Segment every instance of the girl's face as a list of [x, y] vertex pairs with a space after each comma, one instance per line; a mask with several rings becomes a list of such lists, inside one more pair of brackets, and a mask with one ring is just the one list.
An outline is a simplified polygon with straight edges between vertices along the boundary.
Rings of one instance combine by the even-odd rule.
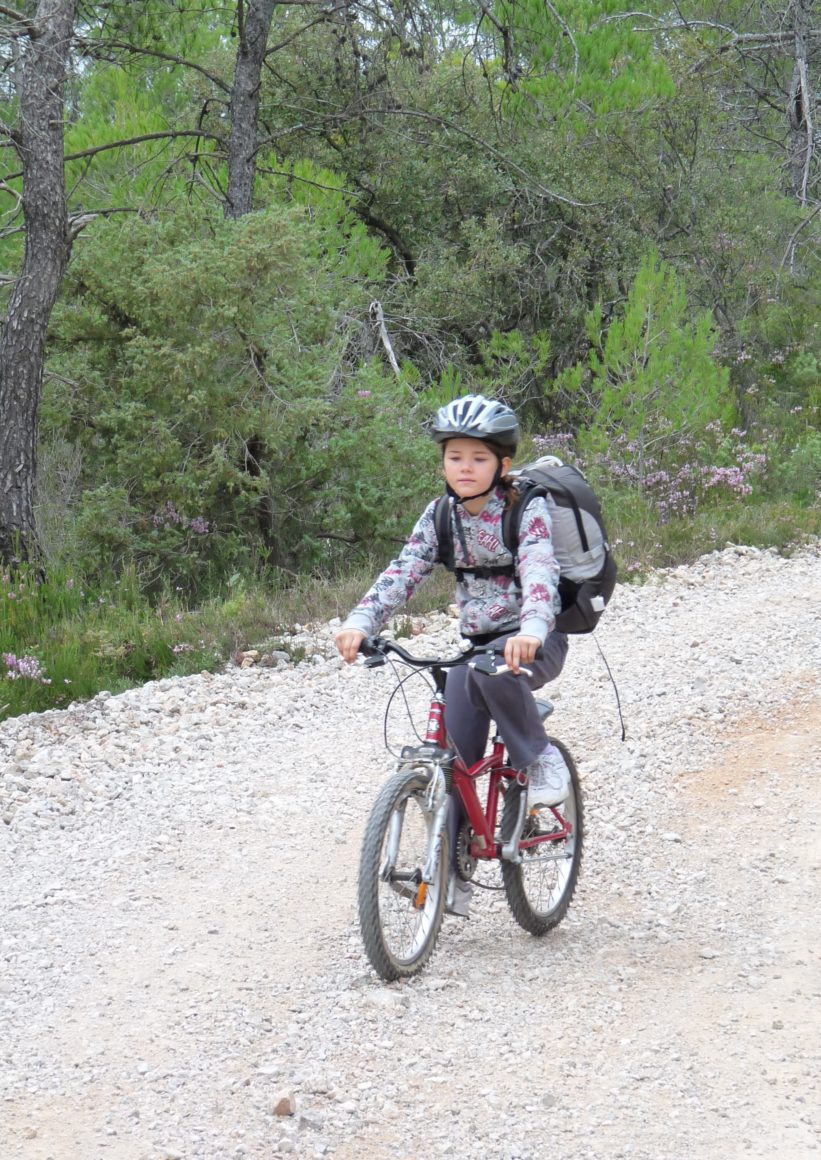
[[[446, 481], [456, 494], [465, 501], [473, 497], [481, 497], [483, 507], [487, 497], [481, 494], [491, 487], [500, 461], [494, 451], [480, 440], [469, 438], [455, 438], [448, 441], [443, 451], [443, 468]], [[501, 461], [502, 475], [506, 475], [511, 463], [510, 457], [503, 457]]]

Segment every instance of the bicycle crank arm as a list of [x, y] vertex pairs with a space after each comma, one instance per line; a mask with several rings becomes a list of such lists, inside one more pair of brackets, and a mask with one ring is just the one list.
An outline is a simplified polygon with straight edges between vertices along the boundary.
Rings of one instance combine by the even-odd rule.
[[527, 791], [525, 787], [520, 787], [518, 809], [514, 830], [509, 840], [502, 846], [501, 857], [506, 860], [515, 863], [520, 863], [522, 859], [518, 849], [527, 813]]

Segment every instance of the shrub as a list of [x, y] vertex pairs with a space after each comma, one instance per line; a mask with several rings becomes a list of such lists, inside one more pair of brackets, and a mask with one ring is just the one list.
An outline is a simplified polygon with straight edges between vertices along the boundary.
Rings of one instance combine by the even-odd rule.
[[[392, 425], [399, 425], [402, 451], [408, 448], [413, 415], [412, 398], [378, 358], [362, 358], [368, 306], [385, 267], [384, 252], [339, 206], [323, 213], [279, 206], [230, 223], [182, 211], [167, 219], [103, 224], [72, 264], [63, 301], [55, 313], [53, 354], [43, 409], [44, 442], [58, 439], [75, 449], [82, 473], [71, 557], [99, 575], [133, 561], [148, 586], [172, 583], [200, 595], [249, 561], [294, 572], [335, 562], [334, 536], [366, 540], [396, 511], [396, 502], [383, 497]], [[364, 480], [374, 517], [367, 523], [355, 485], [336, 485], [355, 476]]]

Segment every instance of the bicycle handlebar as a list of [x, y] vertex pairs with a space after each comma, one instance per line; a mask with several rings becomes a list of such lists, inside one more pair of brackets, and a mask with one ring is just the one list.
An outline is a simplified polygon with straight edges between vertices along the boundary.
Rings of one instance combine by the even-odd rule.
[[360, 651], [367, 658], [377, 663], [383, 663], [387, 653], [394, 653], [404, 662], [414, 667], [452, 667], [466, 663], [471, 655], [477, 651], [473, 646], [458, 657], [449, 660], [440, 658], [424, 658], [414, 656], [393, 640], [379, 636], [372, 636], [364, 639], [360, 645]]
[[[449, 668], [464, 664], [468, 664], [486, 675], [499, 675], [510, 670], [508, 665], [495, 663], [494, 654], [503, 654], [504, 644], [493, 647], [472, 645], [456, 658], [449, 659], [435, 658], [423, 658], [414, 656], [393, 640], [378, 636], [364, 638], [360, 646], [360, 651], [367, 658], [366, 665], [374, 666], [384, 664], [388, 653], [395, 653], [404, 663], [417, 668]], [[519, 672], [532, 676], [532, 671], [520, 665]], [[537, 652], [537, 657], [541, 657], [542, 653], [541, 647]], [[481, 653], [478, 660], [472, 659]]]

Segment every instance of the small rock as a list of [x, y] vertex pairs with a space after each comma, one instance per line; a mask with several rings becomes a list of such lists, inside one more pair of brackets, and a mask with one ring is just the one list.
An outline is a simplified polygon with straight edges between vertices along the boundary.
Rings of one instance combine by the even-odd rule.
[[296, 1101], [293, 1092], [285, 1092], [279, 1094], [274, 1101], [274, 1114], [278, 1116], [293, 1116], [296, 1111]]

